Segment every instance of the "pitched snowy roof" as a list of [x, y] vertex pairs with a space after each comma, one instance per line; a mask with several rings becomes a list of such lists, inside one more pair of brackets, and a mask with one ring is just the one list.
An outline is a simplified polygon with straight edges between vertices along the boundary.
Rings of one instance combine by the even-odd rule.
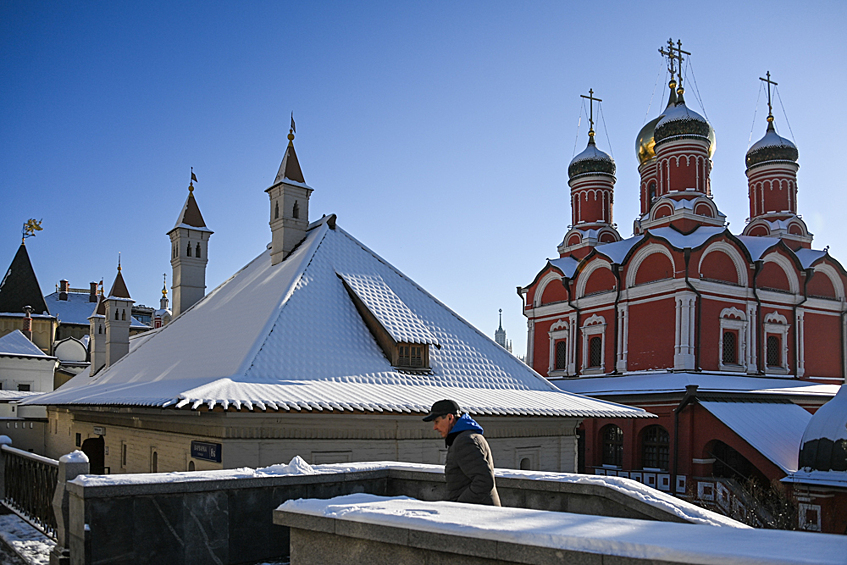
[[[169, 324], [136, 342], [124, 358], [90, 378], [83, 372], [59, 389], [38, 399], [37, 404], [64, 405], [129, 405], [290, 410], [344, 410], [426, 413], [434, 401], [450, 397], [471, 413], [570, 416], [650, 417], [646, 411], [563, 393], [341, 229], [324, 220], [313, 225], [304, 241], [283, 262], [272, 266], [269, 249]], [[358, 312], [338, 273], [355, 283], [368, 301], [391, 294], [382, 313], [388, 326], [403, 332], [427, 332], [439, 346], [429, 347], [430, 372], [409, 374], [392, 366]]]
[[640, 236], [635, 236], [616, 242], [600, 245], [596, 247], [597, 252], [606, 256], [615, 264], [621, 264], [633, 247], [641, 241], [644, 237], [639, 235]]
[[59, 292], [54, 292], [44, 297], [46, 303], [51, 312], [61, 322], [59, 323], [89, 325], [88, 317], [91, 316], [98, 304], [95, 302], [89, 302], [89, 293], [72, 292], [68, 292], [66, 300], [59, 300]]
[[0, 337], [0, 355], [5, 356], [15, 356], [36, 357], [48, 359], [56, 359], [46, 354], [23, 334], [19, 329]]
[[130, 295], [123, 278], [119, 267], [116, 277], [110, 290], [108, 296], [109, 298], [130, 299]]
[[175, 224], [174, 229], [182, 227], [199, 231], [203, 231], [212, 232], [207, 227], [200, 211], [199, 207], [193, 194], [193, 183], [189, 188], [189, 193]]
[[580, 262], [572, 257], [560, 257], [562, 258], [548, 259], [549, 264], [562, 272], [565, 277], [572, 278]]
[[790, 402], [724, 401], [700, 400], [700, 404], [725, 424], [755, 449], [785, 472], [789, 473], [798, 470], [798, 458], [803, 432], [812, 416], [808, 411]]

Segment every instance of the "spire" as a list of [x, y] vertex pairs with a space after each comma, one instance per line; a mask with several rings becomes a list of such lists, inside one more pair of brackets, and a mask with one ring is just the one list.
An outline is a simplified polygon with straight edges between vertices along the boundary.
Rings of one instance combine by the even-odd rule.
[[187, 226], [195, 228], [207, 228], [193, 193], [194, 189], [194, 182], [198, 182], [196, 176], [193, 172], [192, 166], [189, 188], [188, 186], [189, 193], [176, 222], [175, 227], [183, 226]]
[[124, 299], [129, 299], [131, 298], [121, 273], [120, 258], [119, 260], [116, 277], [108, 296]]
[[48, 308], [45, 302], [36, 276], [30, 261], [26, 247], [22, 242], [5, 275], [0, 283], [0, 312], [11, 312], [19, 314], [25, 306], [31, 306], [33, 312], [38, 314], [49, 312]]
[[290, 131], [287, 137], [289, 141], [281, 164], [274, 182], [274, 184], [278, 183], [284, 180], [288, 180], [305, 184], [305, 182], [295, 150], [293, 143], [295, 136], [294, 134], [296, 130], [292, 111]]
[[499, 327], [498, 329], [502, 331], [503, 330], [502, 325], [502, 309], [499, 309]]

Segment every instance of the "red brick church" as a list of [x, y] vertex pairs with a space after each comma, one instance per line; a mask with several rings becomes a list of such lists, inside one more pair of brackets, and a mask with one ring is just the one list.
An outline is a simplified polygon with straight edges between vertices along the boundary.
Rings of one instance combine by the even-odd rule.
[[[581, 462], [585, 472], [629, 477], [673, 493], [711, 503], [730, 514], [752, 513], [747, 522], [768, 521], [755, 516], [736, 485], [767, 485], [797, 471], [801, 437], [814, 411], [834, 396], [845, 375], [845, 269], [824, 250], [812, 249], [813, 237], [798, 212], [798, 150], [793, 143], [777, 134], [771, 110], [765, 134], [746, 154], [750, 218], [741, 234], [732, 234], [711, 193], [710, 174], [716, 137], [708, 121], [685, 103], [682, 71], [685, 51], [669, 41], [670, 85], [666, 110], [644, 126], [637, 136], [641, 209], [634, 223], [634, 236], [623, 239], [612, 222], [616, 167], [612, 158], [596, 146], [592, 118], [587, 148], [573, 159], [568, 169], [573, 219], [557, 252], [526, 287], [519, 287], [528, 321], [528, 363], [563, 389], [648, 409], [659, 416], [658, 420], [595, 419], [584, 422]], [[802, 528], [826, 530], [826, 517], [809, 510], [809, 517], [797, 517]]]

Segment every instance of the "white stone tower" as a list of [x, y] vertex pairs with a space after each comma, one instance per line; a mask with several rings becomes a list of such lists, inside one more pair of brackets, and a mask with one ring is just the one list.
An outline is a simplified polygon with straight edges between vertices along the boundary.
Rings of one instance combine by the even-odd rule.
[[271, 260], [274, 265], [280, 263], [305, 237], [309, 222], [309, 198], [313, 189], [306, 184], [293, 146], [294, 134], [294, 122], [292, 117], [291, 129], [288, 135], [289, 142], [273, 185], [266, 190], [270, 199], [270, 226], [272, 231]]
[[173, 229], [168, 232], [171, 242], [171, 263], [173, 270], [172, 278], [173, 316], [177, 316], [205, 296], [205, 272], [208, 259], [208, 243], [213, 231], [206, 227], [193, 193], [194, 189], [193, 183], [196, 178], [192, 171], [192, 179], [189, 185], [189, 194]]
[[105, 351], [105, 367], [108, 368], [129, 351], [129, 330], [132, 318], [131, 309], [134, 302], [130, 296], [121, 273], [121, 268], [119, 263], [117, 275], [108, 296], [104, 299], [105, 331], [106, 338]]

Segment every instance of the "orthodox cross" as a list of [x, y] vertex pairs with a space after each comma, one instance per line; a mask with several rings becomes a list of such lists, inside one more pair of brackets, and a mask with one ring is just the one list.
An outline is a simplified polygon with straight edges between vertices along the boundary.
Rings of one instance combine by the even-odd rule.
[[602, 100], [598, 98], [593, 97], [593, 89], [589, 89], [589, 96], [581, 95], [581, 97], [590, 101], [590, 114], [589, 118], [590, 122], [590, 127], [589, 136], [593, 137], [594, 133], [593, 126], [593, 101], [602, 102]]
[[770, 79], [770, 74], [768, 70], [765, 78], [760, 77], [760, 80], [767, 83], [768, 93], [768, 97], [769, 117], [773, 118], [772, 117], [772, 108], [771, 89], [771, 85], [776, 86], [779, 84]]
[[[674, 75], [678, 73], [680, 86], [682, 82], [682, 67], [684, 59], [684, 55], [691, 55], [691, 53], [683, 50], [681, 40], [678, 40], [676, 46], [671, 38], [669, 38], [667, 43], [669, 48], [666, 52], [663, 47], [659, 49], [660, 54], [668, 58], [669, 64], [669, 71], [671, 75], [671, 80], [674, 80]], [[675, 61], [679, 61], [678, 70], [675, 65]]]

